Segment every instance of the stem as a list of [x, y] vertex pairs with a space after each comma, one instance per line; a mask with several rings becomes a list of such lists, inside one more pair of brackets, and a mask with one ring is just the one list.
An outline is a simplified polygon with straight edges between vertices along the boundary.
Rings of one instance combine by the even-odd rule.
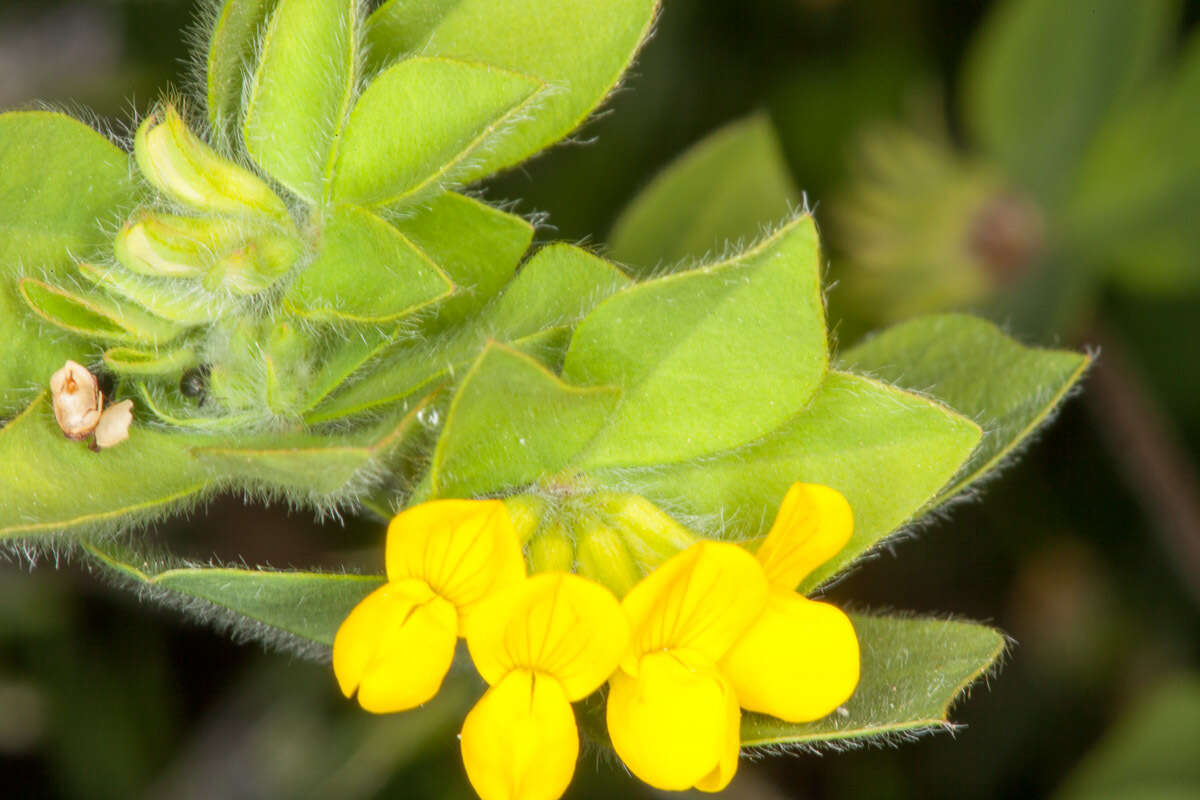
[[1196, 603], [1200, 606], [1200, 484], [1195, 467], [1180, 445], [1177, 433], [1149, 387], [1132, 365], [1125, 347], [1111, 331], [1098, 324], [1087, 333], [1087, 340], [1102, 347], [1102, 353], [1091, 373], [1089, 390], [1085, 397], [1119, 473], [1137, 497], [1177, 572]]

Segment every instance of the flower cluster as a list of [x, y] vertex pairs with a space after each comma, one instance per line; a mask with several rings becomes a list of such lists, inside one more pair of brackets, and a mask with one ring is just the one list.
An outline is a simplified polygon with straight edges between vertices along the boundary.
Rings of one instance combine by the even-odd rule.
[[401, 512], [389, 526], [386, 560], [388, 582], [359, 603], [342, 625], [334, 642], [333, 665], [341, 690], [371, 712], [384, 713], [410, 709], [434, 697], [449, 669], [458, 637], [464, 637], [473, 663], [490, 688], [467, 716], [460, 737], [467, 777], [483, 800], [555, 800], [569, 787], [578, 754], [579, 736], [571, 705], [608, 683], [607, 726], [615, 752], [635, 775], [658, 789], [718, 791], [729, 785], [737, 766], [742, 708], [798, 723], [823, 717], [851, 697], [859, 677], [858, 642], [849, 618], [837, 608], [799, 596], [795, 587], [814, 569], [844, 547], [852, 532], [852, 515], [844, 497], [828, 487], [796, 483], [787, 494], [772, 528], [754, 556], [737, 544], [701, 540], [662, 563], [619, 599], [607, 588], [578, 575], [554, 570], [527, 576], [519, 539], [502, 501], [436, 500]]

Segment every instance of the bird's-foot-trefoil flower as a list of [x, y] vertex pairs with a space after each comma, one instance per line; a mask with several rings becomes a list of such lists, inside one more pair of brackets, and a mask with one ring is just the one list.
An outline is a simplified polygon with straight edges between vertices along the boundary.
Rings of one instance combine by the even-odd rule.
[[607, 726], [615, 750], [627, 767], [642, 780], [658, 789], [719, 791], [728, 785], [736, 769], [740, 745], [740, 707], [734, 688], [718, 666], [729, 650], [764, 612], [769, 588], [761, 565], [748, 552], [734, 544], [706, 541], [694, 545], [663, 563], [633, 588], [621, 603], [631, 627], [630, 645], [611, 681], [607, 704]]
[[348, 698], [356, 692], [361, 707], [375, 713], [397, 712], [421, 705], [436, 694], [451, 665], [458, 637], [469, 632], [473, 615], [489, 596], [524, 580], [525, 566], [518, 539], [503, 503], [497, 500], [434, 500], [407, 509], [394, 518], [388, 528], [386, 551], [387, 583], [363, 599], [340, 626], [333, 645], [333, 666], [340, 688]]
[[556, 800], [567, 789], [574, 772], [579, 746], [578, 730], [570, 703], [587, 697], [608, 679], [627, 650], [630, 629], [616, 597], [605, 587], [577, 575], [545, 571], [495, 595], [480, 607], [466, 642], [479, 673], [491, 686], [467, 717], [461, 732], [462, 755], [469, 780], [483, 800]]
[[733, 686], [743, 709], [772, 715], [789, 722], [806, 722], [824, 717], [848, 699], [857, 685], [860, 670], [858, 642], [851, 621], [838, 607], [810, 600], [794, 591], [801, 581], [845, 546], [853, 531], [853, 516], [846, 498], [834, 489], [820, 485], [797, 483], [787, 492], [773, 526], [756, 554], [770, 587], [765, 611], [723, 658], [719, 667]]

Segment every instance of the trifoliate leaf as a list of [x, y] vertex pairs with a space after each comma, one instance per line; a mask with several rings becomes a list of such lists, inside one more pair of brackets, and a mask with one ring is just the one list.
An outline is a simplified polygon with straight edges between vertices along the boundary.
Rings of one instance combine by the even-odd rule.
[[363, 206], [404, 205], [469, 179], [473, 162], [500, 142], [545, 85], [536, 78], [484, 65], [436, 58], [411, 58], [393, 66], [376, 78], [359, 98], [347, 123], [335, 168], [334, 198]]
[[591, 468], [679, 462], [748, 442], [777, 427], [806, 405], [825, 373], [827, 358], [817, 236], [811, 216], [797, 219], [755, 247], [723, 263], [638, 284], [604, 301], [578, 326], [564, 365], [564, 378], [577, 385], [615, 385], [623, 388], [623, 401], [610, 423], [581, 458], [580, 466]]
[[84, 296], [30, 277], [19, 281], [19, 292], [29, 308], [48, 322], [65, 330], [80, 335], [107, 341], [149, 345], [166, 344], [179, 337], [187, 329], [184, 325], [153, 316], [130, 303], [120, 303], [107, 296], [94, 293]]
[[1024, 347], [989, 322], [966, 315], [952, 314], [921, 318], [895, 326], [844, 353], [838, 361], [847, 369], [869, 375], [930, 396], [977, 422], [984, 432], [981, 442], [954, 480], [940, 491], [932, 504], [939, 504], [964, 491], [1002, 463], [1044, 423], [1084, 374], [1091, 360], [1084, 353]]
[[454, 286], [445, 272], [411, 241], [385, 220], [364, 209], [340, 204], [330, 213], [315, 260], [302, 271], [285, 295], [284, 304], [292, 312], [311, 319], [373, 324], [396, 321], [450, 294]]
[[198, 355], [193, 348], [185, 346], [176, 349], [148, 350], [126, 347], [116, 347], [106, 350], [103, 356], [104, 364], [116, 374], [127, 376], [166, 376], [177, 375], [199, 363]]
[[459, 194], [442, 193], [412, 216], [394, 221], [395, 226], [447, 273], [455, 286], [455, 295], [439, 305], [428, 329], [438, 330], [471, 317], [491, 301], [510, 280], [533, 238], [533, 227], [523, 219]]
[[55, 420], [48, 396], [44, 394], [0, 430], [0, 497], [0, 540], [63, 533], [80, 535], [125, 527], [160, 515], [193, 501], [210, 483], [210, 477], [188, 452], [195, 440], [137, 424], [142, 415], [135, 409], [135, 422], [128, 441], [97, 453], [90, 451], [86, 444], [65, 438]]
[[514, 333], [530, 333], [557, 323], [574, 324], [599, 303], [620, 289], [630, 286], [631, 280], [610, 263], [574, 246], [563, 244], [554, 244], [542, 248], [522, 267], [519, 274], [493, 306], [484, 313], [485, 325], [510, 336]]
[[1112, 268], [1111, 274], [1125, 287], [1135, 291], [1163, 294], [1192, 289], [1200, 283], [1200, 230], [1194, 223], [1200, 203], [1200, 151], [1195, 145], [1200, 135], [1200, 36], [1193, 35], [1178, 68], [1118, 111], [1099, 132], [1085, 157], [1064, 225], [1073, 246], [1082, 249], [1095, 264]]
[[130, 302], [164, 320], [186, 326], [200, 326], [216, 320], [233, 308], [228, 298], [204, 290], [194, 283], [166, 278], [154, 278], [136, 274], [118, 265], [112, 264], [103, 266], [82, 262], [77, 266], [83, 276], [112, 295]]
[[527, 484], [562, 469], [601, 428], [619, 399], [619, 391], [611, 387], [578, 388], [564, 383], [542, 365], [495, 342], [487, 347], [462, 381], [450, 406], [446, 423], [433, 457], [432, 488], [435, 495], [450, 497], [473, 497], [500, 489]]
[[[191, 608], [196, 616], [226, 623], [239, 636], [280, 644], [287, 640], [330, 646], [338, 626], [360, 600], [383, 582], [383, 577], [310, 572], [162, 565], [114, 543], [88, 543], [84, 548], [102, 566], [133, 583], [135, 587], [166, 603]], [[197, 606], [190, 601], [203, 601]], [[316, 650], [313, 655], [328, 651]]]
[[623, 211], [610, 234], [608, 256], [619, 262], [640, 268], [643, 275], [659, 266], [696, 261], [724, 251], [731, 243], [749, 243], [761, 235], [765, 226], [787, 218], [803, 203], [801, 193], [795, 188], [770, 119], [762, 113], [734, 122], [713, 133], [663, 170]]
[[243, 129], [246, 148], [261, 169], [312, 205], [322, 201], [335, 154], [333, 145], [344, 125], [357, 75], [357, 18], [361, 4], [356, 0], [279, 0], [261, 45], [261, 57], [249, 92]]
[[461, 179], [471, 181], [522, 161], [574, 131], [616, 85], [649, 30], [657, 8], [657, 0], [609, 0], [603, 3], [579, 0], [389, 0], [368, 18], [367, 41], [371, 58], [379, 65], [416, 52], [490, 65], [539, 78], [554, 89], [513, 132], [481, 155]]
[[1056, 800], [1185, 800], [1200, 794], [1200, 767], [1192, 748], [1182, 744], [1200, 739], [1200, 678], [1193, 670], [1163, 679], [1153, 688], [1139, 687], [1139, 696], [1067, 777], [1052, 797]]
[[85, 342], [57, 331], [30, 314], [17, 289], [19, 275], [56, 276], [72, 271], [75, 258], [88, 256], [107, 243], [109, 226], [135, 197], [128, 156], [98, 133], [66, 115], [46, 112], [19, 112], [0, 115], [0, 416], [26, 406], [67, 358], [86, 362], [90, 350]]
[[1169, 0], [1016, 0], [996, 6], [969, 54], [962, 95], [967, 125], [985, 151], [999, 162], [1019, 184], [1052, 204], [1063, 198], [1090, 139], [1112, 109], [1133, 96], [1156, 67], [1169, 42], [1174, 28], [1176, 2]]
[[240, 116], [244, 81], [250, 66], [256, 40], [263, 25], [276, 4], [277, 0], [225, 0], [215, 19], [208, 47], [206, 75], [207, 92], [206, 96], [208, 120], [214, 132], [221, 138], [227, 137]]
[[319, 504], [349, 500], [371, 487], [386, 471], [392, 460], [420, 429], [417, 418], [425, 403], [418, 403], [408, 410], [401, 408], [379, 423], [352, 432], [312, 433], [301, 432], [283, 435], [241, 436], [211, 445], [197, 444], [190, 452], [221, 479], [286, 493]]
[[597, 481], [642, 495], [684, 518], [690, 517], [711, 528], [710, 534], [741, 541], [764, 535], [790, 485], [798, 481], [827, 485], [841, 492], [852, 505], [855, 532], [845, 548], [807, 577], [800, 589], [809, 591], [840, 571], [914, 517], [965, 462], [981, 438], [977, 425], [932, 401], [860, 376], [831, 371], [809, 405], [781, 428], [744, 447], [690, 463], [597, 473]]
[[539, 251], [521, 270], [502, 295], [472, 323], [442, 334], [432, 346], [403, 340], [389, 352], [380, 354], [380, 366], [326, 401], [308, 416], [309, 422], [321, 422], [388, 404], [429, 387], [432, 383], [469, 367], [489, 339], [508, 343], [530, 354], [542, 353], [557, 363], [560, 359], [566, 331], [598, 303], [628, 283], [628, 279], [611, 265], [577, 248], [557, 244]]

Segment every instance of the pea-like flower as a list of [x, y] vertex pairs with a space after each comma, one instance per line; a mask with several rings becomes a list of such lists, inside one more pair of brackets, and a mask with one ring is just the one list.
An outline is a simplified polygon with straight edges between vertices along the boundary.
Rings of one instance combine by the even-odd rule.
[[719, 666], [728, 651], [762, 614], [767, 603], [768, 585], [761, 565], [747, 551], [733, 544], [707, 541], [696, 544], [662, 564], [628, 592], [621, 605], [631, 625], [630, 645], [611, 681], [607, 705], [607, 725], [614, 748], [629, 769], [642, 780], [658, 789], [720, 791], [734, 776], [740, 747], [740, 707], [734, 688]]
[[567, 789], [574, 772], [579, 746], [578, 730], [570, 703], [590, 695], [610, 677], [627, 648], [630, 628], [614, 595], [602, 585], [572, 574], [547, 571], [497, 594], [481, 607], [467, 638], [470, 654], [480, 674], [491, 687], [466, 718], [461, 734], [462, 754], [468, 777], [482, 800], [555, 800]]
[[838, 607], [810, 600], [795, 592], [797, 585], [815, 569], [844, 547], [853, 530], [853, 516], [848, 502], [839, 492], [826, 486], [797, 483], [788, 491], [770, 532], [756, 554], [771, 587], [764, 613], [722, 659], [720, 669], [733, 685], [741, 707], [792, 722], [806, 722], [826, 716], [851, 696], [859, 680], [860, 664], [858, 642], [851, 621]]
[[375, 713], [397, 712], [418, 706], [435, 696], [452, 663], [457, 638], [470, 630], [473, 615], [490, 595], [522, 581], [526, 572], [520, 545], [504, 504], [497, 500], [435, 500], [403, 511], [389, 524], [386, 548], [387, 583], [363, 599], [340, 626], [333, 645], [333, 668], [341, 690], [348, 698], [356, 692], [361, 707]]

